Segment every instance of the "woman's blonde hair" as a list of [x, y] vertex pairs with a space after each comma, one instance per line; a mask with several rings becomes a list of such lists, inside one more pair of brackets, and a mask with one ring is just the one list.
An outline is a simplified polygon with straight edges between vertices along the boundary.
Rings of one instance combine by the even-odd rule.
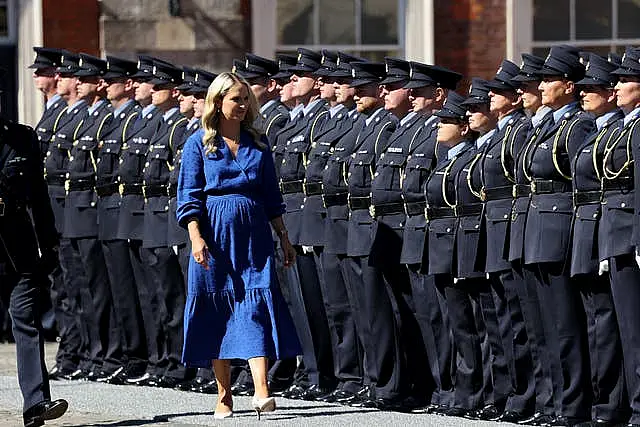
[[221, 112], [217, 104], [224, 98], [232, 87], [239, 84], [244, 85], [248, 92], [249, 102], [247, 113], [241, 123], [241, 130], [245, 130], [251, 134], [258, 148], [263, 149], [267, 148], [265, 144], [260, 141], [260, 133], [253, 127], [253, 123], [258, 113], [257, 101], [247, 81], [244, 79], [230, 72], [225, 72], [218, 75], [210, 85], [207, 92], [202, 120], [202, 126], [205, 132], [203, 138], [203, 143], [206, 154], [214, 153], [217, 149], [215, 140], [217, 135]]

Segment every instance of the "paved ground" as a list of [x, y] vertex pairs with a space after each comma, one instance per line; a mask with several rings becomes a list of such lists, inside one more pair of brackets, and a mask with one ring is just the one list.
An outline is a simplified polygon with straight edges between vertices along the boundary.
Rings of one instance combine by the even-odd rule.
[[[66, 398], [70, 403], [70, 408], [65, 416], [55, 421], [47, 422], [46, 426], [103, 427], [144, 426], [149, 427], [186, 427], [219, 425], [230, 426], [268, 425], [275, 426], [322, 426], [329, 425], [352, 426], [426, 426], [443, 427], [474, 426], [500, 426], [500, 423], [483, 422], [429, 415], [400, 414], [283, 399], [278, 399], [278, 409], [275, 413], [264, 415], [261, 422], [257, 422], [254, 412], [250, 408], [250, 398], [235, 398], [235, 416], [232, 420], [213, 421], [213, 412], [216, 396], [142, 387], [122, 386], [83, 382], [56, 381], [51, 383], [53, 398]], [[0, 343], [0, 427], [22, 426], [21, 398], [15, 375], [15, 361], [14, 346]], [[55, 345], [48, 345], [47, 353], [49, 363], [55, 350]], [[508, 427], [512, 424], [501, 424]]]

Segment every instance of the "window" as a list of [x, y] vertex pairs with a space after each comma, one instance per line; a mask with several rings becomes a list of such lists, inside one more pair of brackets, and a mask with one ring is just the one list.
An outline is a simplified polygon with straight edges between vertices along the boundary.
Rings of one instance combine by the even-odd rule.
[[277, 51], [282, 52], [294, 52], [299, 46], [315, 50], [326, 49], [345, 51], [374, 60], [381, 60], [386, 56], [403, 56], [402, 36], [404, 29], [404, 0], [277, 0]]
[[571, 44], [604, 55], [609, 52], [623, 53], [625, 46], [640, 44], [640, 0], [533, 0], [533, 31], [532, 50], [534, 54], [545, 57], [548, 49], [552, 45], [563, 43]]
[[9, 43], [13, 43], [15, 38], [15, 34], [16, 26], [14, 8], [14, 0], [0, 0], [0, 44]]

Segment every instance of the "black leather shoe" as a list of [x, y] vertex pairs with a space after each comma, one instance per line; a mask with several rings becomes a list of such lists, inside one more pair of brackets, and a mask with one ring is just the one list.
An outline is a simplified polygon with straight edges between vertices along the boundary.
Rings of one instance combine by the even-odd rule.
[[158, 378], [157, 385], [155, 386], [162, 388], [172, 388], [172, 389], [177, 387], [184, 381], [182, 380], [167, 376], [163, 376]]
[[443, 415], [455, 417], [466, 417], [468, 416], [470, 412], [474, 412], [463, 408], [455, 407], [450, 407], [448, 408], [447, 408], [441, 412]]
[[517, 423], [523, 425], [530, 425], [539, 426], [546, 425], [554, 420], [555, 420], [555, 416], [551, 415], [544, 414], [536, 411], [536, 413], [529, 417]]
[[350, 392], [339, 389], [337, 389], [328, 395], [322, 398], [317, 399], [317, 401], [321, 401], [327, 403], [341, 403], [350, 399], [355, 396], [355, 393]]
[[349, 402], [343, 403], [353, 407], [370, 408], [377, 408], [376, 402], [374, 398], [374, 392], [370, 385], [365, 385], [357, 392], [355, 397]]
[[122, 385], [126, 383], [127, 376], [124, 367], [119, 367], [118, 369], [109, 375], [103, 377], [96, 380], [98, 382], [107, 383], [117, 385]]
[[232, 395], [239, 396], [250, 396], [254, 394], [254, 386], [246, 383], [236, 383], [232, 385], [231, 389]]
[[67, 377], [71, 375], [76, 370], [64, 369], [60, 367], [60, 366], [56, 364], [48, 373], [49, 380], [60, 380], [67, 379]]
[[490, 404], [477, 411], [474, 418], [477, 419], [489, 421], [494, 421], [498, 419], [502, 414], [502, 410], [494, 404]]
[[205, 394], [217, 394], [218, 392], [217, 384], [216, 380], [210, 380], [198, 388], [196, 389], [192, 389], [192, 391]]
[[302, 399], [302, 395], [303, 395], [307, 388], [301, 385], [295, 384], [293, 384], [286, 390], [282, 393], [282, 396], [289, 399]]
[[136, 378], [131, 378], [127, 380], [127, 384], [142, 386], [156, 386], [159, 380], [158, 376], [146, 373], [141, 376]]
[[302, 394], [301, 399], [309, 401], [314, 401], [326, 397], [333, 392], [331, 389], [324, 388], [314, 384], [310, 387]]
[[401, 412], [406, 413], [410, 413], [411, 409], [405, 404], [403, 399], [391, 399], [379, 398], [375, 400], [377, 409], [384, 411]]
[[63, 377], [64, 379], [74, 381], [81, 381], [86, 380], [88, 374], [89, 373], [81, 369], [76, 369], [75, 371]]
[[530, 418], [531, 414], [525, 414], [515, 411], [505, 411], [496, 421], [512, 423], [516, 424], [526, 419]]
[[38, 427], [44, 425], [45, 421], [59, 418], [68, 410], [68, 401], [61, 399], [53, 401], [43, 401], [33, 406], [23, 413], [24, 427]]
[[293, 381], [289, 380], [271, 379], [268, 382], [268, 388], [272, 396], [282, 396], [282, 393], [290, 387]]

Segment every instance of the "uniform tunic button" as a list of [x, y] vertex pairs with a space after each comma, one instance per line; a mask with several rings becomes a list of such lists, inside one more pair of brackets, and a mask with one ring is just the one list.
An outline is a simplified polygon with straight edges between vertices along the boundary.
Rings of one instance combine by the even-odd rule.
[[91, 207], [95, 207], [96, 203], [95, 202], [91, 202], [90, 205]]
[[159, 158], [159, 154], [156, 154], [155, 158]]
[[379, 172], [375, 172], [374, 175], [376, 178], [379, 174]]
[[169, 206], [165, 206], [165, 211], [168, 211], [169, 210]]
[[73, 161], [74, 159], [74, 158], [72, 155], [69, 159], [69, 161]]
[[447, 233], [451, 232], [451, 228], [447, 228], [446, 231]]
[[302, 205], [301, 204], [300, 209], [303, 209], [304, 207], [304, 205]]
[[474, 227], [475, 229], [479, 229], [479, 225], [476, 224]]
[[557, 206], [553, 206], [552, 209], [554, 211], [558, 210], [557, 209]]
[[598, 214], [597, 216], [597, 213], [594, 213], [593, 216], [593, 218], [597, 218]]
[[[506, 214], [502, 217], [505, 219], [508, 219], [508, 214]], [[477, 229], [477, 226], [476, 227]]]
[[361, 160], [358, 164], [358, 165], [362, 165], [363, 163]]
[[136, 150], [136, 154], [139, 154], [140, 150], [138, 150], [140, 149]]

